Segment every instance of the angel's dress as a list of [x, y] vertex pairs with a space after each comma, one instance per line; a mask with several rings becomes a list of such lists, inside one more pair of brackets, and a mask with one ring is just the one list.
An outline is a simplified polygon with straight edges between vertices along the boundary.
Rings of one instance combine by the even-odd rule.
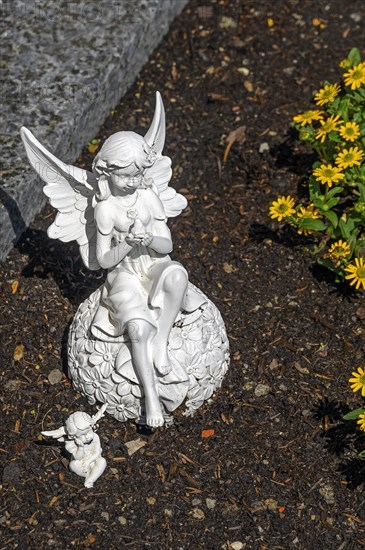
[[[183, 271], [187, 275], [183, 266], [179, 263], [170, 259], [168, 255], [159, 253], [150, 248], [143, 245], [136, 245], [118, 265], [110, 270], [103, 288], [100, 303], [91, 327], [91, 332], [96, 338], [107, 341], [117, 341], [124, 333], [126, 324], [136, 319], [145, 320], [158, 330], [160, 311], [164, 304], [164, 282], [168, 274], [177, 270]], [[133, 207], [123, 206], [123, 201], [119, 200], [118, 205], [112, 197], [105, 201], [104, 208], [110, 208], [111, 216], [116, 212], [114, 217], [113, 246], [123, 241], [133, 225], [135, 218], [139, 218], [143, 223], [147, 232], [154, 234], [154, 228], [156, 224], [166, 223], [166, 217], [162, 203], [154, 191], [149, 189], [138, 189], [138, 198]], [[181, 310], [192, 313], [206, 302], [201, 295], [196, 292], [193, 287], [188, 287], [181, 305]]]

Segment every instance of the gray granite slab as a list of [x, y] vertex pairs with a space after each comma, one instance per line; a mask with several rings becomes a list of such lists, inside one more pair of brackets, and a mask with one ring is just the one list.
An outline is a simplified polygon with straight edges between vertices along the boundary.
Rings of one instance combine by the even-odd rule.
[[64, 161], [71, 162], [80, 154], [82, 147], [93, 138], [107, 115], [132, 83], [152, 51], [160, 42], [173, 18], [182, 10], [188, 0], [90, 0], [86, 1], [12, 0], [6, 3], [0, 0], [1, 94], [0, 108], [1, 112], [0, 261], [4, 260], [13, 245], [45, 203], [41, 183], [30, 168], [20, 139], [19, 130], [22, 125], [28, 127], [45, 146]]

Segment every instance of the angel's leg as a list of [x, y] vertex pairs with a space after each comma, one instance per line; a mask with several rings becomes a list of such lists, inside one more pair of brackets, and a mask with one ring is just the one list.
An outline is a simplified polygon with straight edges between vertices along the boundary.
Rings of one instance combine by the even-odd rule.
[[93, 487], [94, 482], [102, 475], [105, 469], [107, 464], [105, 459], [103, 458], [105, 457], [99, 457], [91, 466], [86, 477], [84, 484], [85, 487], [89, 488]]
[[163, 426], [164, 420], [157, 390], [156, 378], [152, 358], [152, 340], [156, 330], [148, 321], [137, 319], [128, 322], [126, 326], [132, 346], [132, 352], [133, 364], [136, 370], [137, 375], [143, 386], [145, 395], [146, 417], [146, 422], [148, 426], [154, 427]]
[[161, 308], [161, 313], [158, 319], [158, 331], [153, 341], [153, 359], [156, 369], [163, 375], [168, 374], [171, 370], [171, 363], [168, 356], [167, 345], [171, 329], [178, 314], [188, 285], [188, 278], [185, 270], [178, 267], [174, 270], [169, 272], [166, 276], [163, 283], [163, 305]]

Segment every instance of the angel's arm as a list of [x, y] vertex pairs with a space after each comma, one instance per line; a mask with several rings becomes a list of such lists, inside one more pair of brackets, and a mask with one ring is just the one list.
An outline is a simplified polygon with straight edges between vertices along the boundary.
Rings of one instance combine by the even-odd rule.
[[160, 254], [168, 254], [172, 251], [173, 247], [170, 231], [166, 223], [166, 217], [162, 203], [156, 194], [151, 189], [148, 193], [148, 202], [150, 207], [152, 220], [149, 230], [152, 235], [152, 240], [148, 246]]
[[125, 240], [113, 247], [112, 244], [112, 234], [114, 226], [113, 220], [110, 215], [110, 211], [104, 203], [98, 203], [95, 208], [95, 219], [97, 227], [97, 256], [100, 266], [104, 269], [112, 268], [122, 261], [132, 248]]

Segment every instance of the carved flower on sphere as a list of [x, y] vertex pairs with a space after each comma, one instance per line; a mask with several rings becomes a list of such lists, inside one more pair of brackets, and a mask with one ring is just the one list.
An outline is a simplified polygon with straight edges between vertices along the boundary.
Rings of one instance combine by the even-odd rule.
[[103, 377], [108, 377], [112, 373], [113, 369], [114, 362], [116, 354], [108, 343], [100, 341], [95, 342], [94, 350], [89, 357], [89, 361], [92, 366], [97, 367]]
[[113, 384], [110, 380], [103, 378], [103, 377], [99, 369], [91, 368], [88, 367], [81, 371], [79, 376], [83, 383], [83, 388], [88, 399], [91, 404], [92, 400], [95, 404], [95, 399], [103, 403], [108, 401], [108, 397], [109, 393], [113, 390]]
[[121, 397], [113, 392], [108, 395], [108, 406], [107, 411], [115, 417], [118, 421], [124, 422], [129, 419], [133, 419], [138, 418], [140, 414], [140, 410], [139, 403], [133, 395], [128, 395]]
[[188, 354], [192, 354], [195, 352], [197, 343], [201, 341], [202, 335], [202, 331], [200, 326], [196, 324], [192, 324], [185, 326], [181, 327], [176, 327], [172, 329], [169, 340], [169, 347], [174, 350], [179, 350], [182, 346]]

